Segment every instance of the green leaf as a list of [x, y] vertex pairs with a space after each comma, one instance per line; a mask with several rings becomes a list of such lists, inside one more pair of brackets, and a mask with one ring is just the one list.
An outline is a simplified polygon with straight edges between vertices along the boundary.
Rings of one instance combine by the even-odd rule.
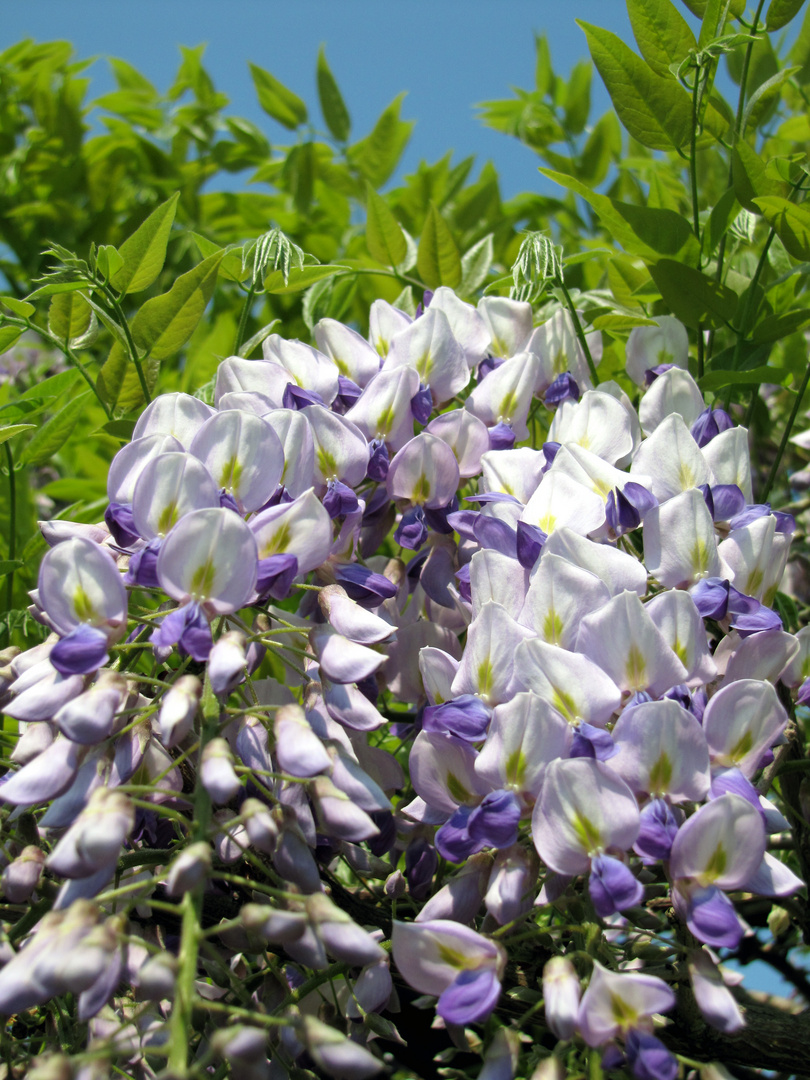
[[462, 268], [458, 250], [448, 226], [431, 201], [419, 242], [417, 261], [417, 268], [423, 282], [431, 288], [445, 285], [454, 288], [461, 282]]
[[697, 270], [670, 259], [662, 259], [650, 267], [650, 273], [663, 298], [673, 315], [692, 328], [719, 328], [735, 316], [738, 298], [734, 291]]
[[672, 210], [620, 202], [595, 192], [574, 178], [562, 173], [540, 168], [542, 174], [579, 195], [593, 207], [608, 233], [629, 252], [654, 262], [660, 256], [676, 257], [687, 263], [697, 263], [699, 246], [688, 220]]
[[366, 241], [369, 252], [375, 260], [387, 266], [395, 267], [402, 263], [407, 255], [408, 247], [402, 228], [385, 200], [374, 189], [366, 180], [367, 218]]
[[335, 274], [350, 271], [351, 267], [344, 265], [315, 264], [317, 265], [306, 265], [301, 268], [290, 267], [287, 284], [285, 283], [283, 270], [273, 270], [264, 278], [264, 287], [266, 292], [274, 294], [285, 294], [297, 292], [307, 288], [314, 283]]
[[4, 443], [19, 434], [26, 431], [35, 429], [38, 425], [30, 424], [13, 424], [0, 426], [0, 444]]
[[251, 271], [249, 265], [244, 265], [241, 253], [242, 249], [240, 245], [230, 245], [224, 248], [203, 236], [192, 231], [190, 235], [204, 259], [208, 257], [221, 252], [223, 257], [220, 266], [220, 275], [235, 281], [243, 281], [250, 277]]
[[796, 205], [783, 198], [767, 196], [754, 199], [755, 203], [779, 237], [786, 249], [793, 257], [803, 261], [810, 261], [810, 209], [803, 205]]
[[765, 163], [747, 142], [739, 139], [731, 154], [732, 178], [737, 198], [743, 207], [753, 213], [762, 213], [756, 203], [757, 197], [768, 196], [781, 196], [785, 191], [785, 186], [767, 175]]
[[[713, 0], [682, 0], [685, 6], [697, 17], [703, 19], [706, 13], [707, 8]], [[730, 0], [730, 12], [737, 17], [745, 13], [745, 0]]]
[[460, 296], [471, 296], [484, 282], [494, 261], [494, 240], [493, 233], [489, 233], [461, 256], [462, 277], [458, 289]]
[[73, 280], [71, 281], [59, 281], [53, 282], [43, 285], [32, 292], [26, 298], [28, 301], [37, 300], [59, 294], [81, 290], [87, 288], [87, 282], [83, 280]]
[[102, 245], [97, 249], [95, 263], [97, 272], [106, 280], [109, 281], [116, 275], [123, 265], [124, 261], [123, 257], [113, 245]]
[[126, 419], [118, 419], [106, 422], [99, 430], [109, 435], [122, 441], [127, 442], [131, 440], [135, 426], [135, 421]]
[[0, 352], [3, 352], [12, 347], [21, 336], [25, 328], [11, 325], [0, 326]]
[[188, 339], [199, 321], [213, 292], [222, 255], [217, 253], [204, 260], [191, 270], [177, 278], [169, 291], [146, 301], [133, 319], [131, 330], [134, 343], [156, 360], [163, 360], [175, 354]]
[[334, 138], [340, 142], [345, 142], [349, 136], [351, 124], [350, 117], [336, 81], [327, 63], [323, 45], [321, 45], [318, 55], [317, 66], [317, 83], [320, 106], [326, 124]]
[[789, 67], [777, 72], [758, 87], [751, 96], [746, 106], [741, 123], [741, 132], [745, 132], [748, 126], [755, 130], [766, 119], [769, 112], [774, 109], [781, 95], [783, 85], [798, 71], [799, 67]]
[[610, 109], [593, 126], [583, 148], [580, 160], [579, 178], [594, 188], [604, 181], [611, 163], [620, 157], [622, 149], [622, 135], [619, 123], [614, 112]]
[[564, 110], [564, 123], [567, 133], [578, 135], [583, 131], [587, 123], [591, 102], [590, 95], [592, 67], [589, 62], [580, 61], [573, 68], [565, 91]]
[[552, 91], [555, 79], [548, 42], [546, 36], [535, 34], [536, 63], [535, 68], [535, 85], [537, 91], [543, 98]]
[[644, 317], [626, 314], [604, 314], [596, 317], [591, 324], [594, 329], [615, 332], [630, 330], [636, 327], [643, 326], [657, 325], [655, 321]]
[[69, 368], [41, 381], [30, 387], [16, 398], [17, 402], [34, 399], [47, 399], [52, 400], [60, 396], [78, 380], [79, 374], [75, 368]]
[[712, 391], [735, 385], [758, 385], [762, 383], [781, 384], [791, 373], [782, 368], [764, 366], [742, 371], [726, 370], [710, 371], [697, 381], [702, 391]]
[[731, 224], [736, 218], [739, 208], [734, 188], [730, 187], [720, 197], [710, 213], [708, 225], [703, 231], [703, 254], [706, 259], [710, 258]]
[[781, 29], [786, 25], [797, 15], [804, 3], [804, 0], [771, 0], [766, 17], [766, 28], [769, 32]]
[[316, 163], [312, 141], [308, 141], [291, 148], [284, 163], [283, 170], [283, 176], [292, 195], [296, 209], [302, 214], [306, 214], [312, 202], [313, 193], [316, 170]]
[[376, 188], [380, 188], [393, 173], [407, 144], [414, 123], [400, 120], [400, 107], [405, 94], [401, 94], [383, 111], [370, 134], [363, 139], [351, 145], [347, 151], [348, 160]]
[[92, 392], [88, 390], [71, 400], [40, 428], [25, 447], [21, 459], [23, 464], [36, 466], [48, 461], [52, 455], [59, 451], [70, 436], [77, 423], [86, 410]]
[[308, 113], [304, 101], [286, 87], [269, 72], [251, 63], [249, 66], [260, 106], [269, 115], [291, 131], [307, 121]]
[[276, 326], [280, 320], [276, 319], [270, 323], [263, 327], [241, 345], [238, 352], [239, 357], [248, 358], [253, 351], [274, 331]]
[[756, 342], [767, 342], [778, 341], [797, 331], [805, 329], [810, 323], [810, 308], [803, 308], [769, 316], [765, 318], [755, 326], [751, 338]]
[[25, 563], [21, 560], [15, 559], [13, 560], [0, 560], [0, 577], [4, 577], [25, 566]]
[[605, 84], [619, 119], [627, 130], [635, 139], [651, 149], [669, 149], [682, 147], [689, 139], [691, 134], [692, 109], [689, 95], [672, 77], [660, 77], [615, 34], [577, 19], [578, 24], [585, 32], [592, 58]]
[[119, 253], [123, 259], [123, 264], [111, 277], [111, 283], [122, 295], [141, 291], [147, 288], [155, 281], [165, 262], [167, 245], [180, 193], [176, 192], [170, 199], [158, 206], [120, 246]]
[[669, 0], [627, 0], [628, 13], [635, 38], [642, 55], [656, 74], [669, 77], [671, 65], [680, 63], [697, 44], [694, 34], [680, 13]]
[[48, 327], [51, 334], [62, 342], [69, 342], [82, 336], [89, 328], [92, 316], [92, 309], [82, 296], [75, 292], [56, 295], [51, 299], [48, 316]]
[[14, 297], [4, 296], [0, 296], [0, 303], [7, 308], [14, 314], [22, 318], [30, 318], [35, 312], [35, 306], [27, 302]]

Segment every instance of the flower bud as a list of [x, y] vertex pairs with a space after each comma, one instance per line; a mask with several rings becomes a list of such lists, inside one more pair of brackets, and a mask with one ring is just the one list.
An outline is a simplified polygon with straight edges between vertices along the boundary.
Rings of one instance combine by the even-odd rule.
[[143, 1000], [159, 1001], [169, 999], [173, 996], [178, 966], [178, 959], [170, 953], [163, 952], [155, 955], [148, 959], [139, 969], [133, 981], [138, 993], [138, 997]]
[[278, 837], [278, 827], [268, 807], [259, 800], [254, 798], [248, 798], [241, 804], [241, 812], [248, 836], [251, 845], [268, 854], [272, 854], [275, 848]]
[[171, 686], [162, 699], [158, 723], [160, 740], [167, 749], [171, 749], [179, 744], [192, 728], [193, 721], [202, 692], [202, 684], [195, 675], [183, 675]]
[[299, 1036], [303, 1038], [307, 1050], [318, 1068], [337, 1080], [361, 1080], [376, 1074], [384, 1068], [384, 1063], [363, 1047], [347, 1038], [334, 1028], [312, 1017], [303, 1016]]
[[407, 881], [401, 870], [397, 870], [388, 876], [384, 884], [383, 890], [386, 896], [392, 899], [398, 899], [405, 895], [407, 888]]
[[211, 869], [211, 850], [208, 844], [201, 841], [190, 845], [173, 861], [169, 868], [166, 885], [167, 892], [173, 896], [179, 896], [191, 890], [204, 881]]
[[233, 768], [233, 758], [228, 744], [224, 738], [216, 737], [208, 742], [203, 750], [200, 777], [203, 786], [215, 804], [224, 804], [234, 798], [242, 786]]
[[244, 680], [245, 675], [247, 639], [243, 633], [234, 630], [225, 632], [213, 646], [208, 659], [208, 673], [212, 689], [219, 696], [225, 696]]
[[4, 869], [0, 883], [4, 895], [10, 903], [24, 903], [29, 899], [37, 885], [45, 862], [45, 853], [36, 846], [26, 846], [19, 856]]
[[562, 956], [554, 956], [546, 963], [543, 973], [543, 988], [546, 1022], [553, 1032], [563, 1041], [571, 1038], [576, 1028], [580, 997], [580, 982], [571, 961]]

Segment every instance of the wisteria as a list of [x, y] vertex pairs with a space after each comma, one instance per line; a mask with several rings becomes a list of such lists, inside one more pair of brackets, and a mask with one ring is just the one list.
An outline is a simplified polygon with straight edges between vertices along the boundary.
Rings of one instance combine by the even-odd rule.
[[794, 519], [753, 500], [747, 431], [721, 406], [708, 404], [689, 371], [686, 330], [669, 316], [631, 331], [626, 372], [641, 390], [637, 409], [615, 380], [597, 381], [601, 336], [575, 333], [576, 311], [548, 309], [537, 327], [529, 302], [487, 296], [475, 307], [440, 286], [413, 317], [380, 299], [371, 306], [369, 340], [332, 318], [315, 325], [315, 346], [269, 334], [260, 359], [222, 359], [211, 395], [162, 394], [145, 410], [108, 471], [108, 508], [100, 524], [42, 523], [47, 545], [30, 611], [51, 633], [43, 645], [3, 654], [2, 707], [21, 734], [0, 787], [3, 804], [28, 822], [27, 842], [11, 841], [0, 887], [8, 903], [31, 906], [1, 947], [0, 1010], [7, 1016], [74, 994], [89, 1036], [80, 1080], [101, 1076], [116, 1055], [143, 1077], [223, 1060], [241, 1076], [282, 1078], [307, 1065], [339, 1079], [384, 1071], [402, 995], [418, 996], [458, 1045], [494, 1015], [502, 1016], [481, 1076], [514, 1077], [522, 1022], [494, 1011], [503, 997], [544, 1023], [549, 1039], [529, 1049], [538, 1077], [592, 1058], [643, 1080], [671, 1080], [680, 1068], [666, 1029], [679, 992], [689, 986], [704, 1024], [729, 1035], [746, 1025], [719, 952], [752, 933], [745, 914], [752, 897], [789, 903], [804, 883], [769, 841], [790, 827], [769, 788], [788, 745], [794, 704], [808, 699], [808, 632], [787, 633], [773, 604], [788, 558]]

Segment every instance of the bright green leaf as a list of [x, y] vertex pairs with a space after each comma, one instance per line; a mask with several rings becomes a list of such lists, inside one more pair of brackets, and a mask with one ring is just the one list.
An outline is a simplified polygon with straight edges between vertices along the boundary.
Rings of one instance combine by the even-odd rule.
[[750, 126], [753, 130], [757, 129], [775, 107], [781, 95], [783, 85], [798, 71], [798, 67], [788, 67], [778, 72], [759, 86], [751, 96], [746, 106], [741, 123], [741, 132], [745, 132], [746, 128]]
[[742, 371], [726, 370], [710, 371], [697, 381], [702, 391], [712, 391], [735, 385], [758, 385], [764, 383], [781, 384], [786, 377], [791, 374], [784, 369], [768, 366], [764, 366]]
[[363, 139], [351, 145], [347, 151], [349, 160], [375, 188], [381, 187], [394, 172], [411, 134], [413, 123], [400, 120], [400, 107], [405, 94], [401, 94], [383, 111], [370, 134]]
[[299, 269], [294, 267], [290, 269], [287, 283], [285, 284], [283, 272], [279, 270], [271, 271], [264, 280], [264, 287], [266, 292], [274, 294], [284, 294], [297, 292], [307, 288], [314, 283], [335, 274], [349, 271], [351, 268], [345, 265], [315, 264], [317, 265], [306, 265]]
[[461, 261], [457, 247], [448, 226], [433, 203], [431, 203], [419, 241], [417, 267], [422, 280], [430, 289], [445, 285], [454, 288], [460, 283], [462, 275]]
[[537, 92], [543, 97], [549, 94], [553, 87], [555, 79], [548, 42], [546, 36], [535, 34], [536, 63], [535, 68], [535, 84]]
[[168, 241], [180, 192], [176, 192], [170, 199], [158, 206], [120, 246], [119, 251], [124, 263], [111, 277], [111, 284], [122, 294], [139, 292], [147, 288], [154, 282], [164, 265]]
[[494, 249], [493, 234], [489, 233], [461, 256], [462, 277], [458, 289], [459, 294], [463, 296], [471, 296], [484, 282], [494, 261]]
[[92, 392], [88, 390], [72, 399], [40, 428], [25, 447], [21, 459], [23, 464], [36, 466], [44, 463], [54, 454], [59, 451], [70, 436], [77, 423], [86, 410]]
[[804, 3], [804, 0], [771, 0], [766, 17], [766, 28], [769, 32], [781, 29], [786, 25], [797, 15]]
[[803, 261], [810, 261], [810, 210], [804, 205], [797, 205], [783, 198], [767, 196], [754, 199], [755, 203], [773, 228], [787, 250], [793, 257]]
[[804, 330], [810, 323], [810, 309], [803, 308], [766, 317], [754, 327], [752, 337], [755, 342], [772, 342], [780, 340], [799, 330]]
[[101, 245], [96, 252], [96, 269], [101, 276], [108, 281], [112, 279], [124, 265], [124, 261], [123, 257], [113, 245]]
[[202, 316], [215, 286], [221, 254], [217, 253], [204, 260], [191, 270], [177, 278], [169, 291], [146, 301], [137, 313], [132, 323], [132, 336], [137, 347], [149, 353], [152, 358], [159, 361], [174, 355], [188, 339]]
[[0, 303], [7, 308], [14, 314], [22, 318], [30, 318], [35, 312], [35, 306], [25, 301], [20, 300], [14, 297], [4, 296], [0, 296]]
[[662, 259], [650, 267], [650, 273], [663, 298], [673, 315], [691, 328], [717, 328], [730, 321], [735, 315], [738, 297], [734, 291], [697, 270], [670, 259]]
[[92, 316], [92, 310], [84, 298], [77, 293], [68, 293], [58, 294], [51, 299], [48, 316], [48, 327], [51, 334], [62, 342], [69, 342], [82, 336], [89, 328]]
[[706, 258], [710, 258], [728, 229], [729, 225], [734, 221], [739, 210], [739, 206], [734, 188], [730, 187], [720, 197], [710, 213], [708, 225], [703, 231], [703, 253]]
[[0, 426], [0, 444], [4, 443], [18, 434], [26, 431], [35, 429], [38, 425], [28, 424], [12, 424], [8, 425]]
[[351, 124], [348, 111], [336, 81], [327, 63], [323, 45], [321, 45], [318, 55], [317, 66], [317, 83], [320, 105], [326, 124], [334, 138], [341, 142], [345, 142], [349, 136]]
[[301, 124], [306, 123], [308, 114], [305, 102], [265, 70], [251, 63], [250, 69], [260, 106], [269, 115], [290, 130], [294, 130]]
[[680, 13], [669, 0], [627, 0], [627, 6], [633, 32], [641, 54], [656, 74], [669, 77], [671, 65], [680, 63], [697, 44], [694, 34]]
[[766, 172], [766, 164], [752, 148], [742, 140], [738, 140], [731, 157], [733, 183], [737, 198], [743, 207], [753, 213], [761, 213], [756, 201], [758, 197], [771, 196], [781, 196], [785, 190], [784, 185], [769, 178]]
[[81, 290], [87, 288], [87, 281], [60, 281], [58, 282], [53, 282], [43, 285], [30, 293], [26, 299], [29, 301], [37, 300], [59, 294]]
[[135, 425], [135, 421], [126, 419], [111, 420], [104, 424], [100, 430], [109, 435], [122, 441], [127, 442], [131, 440]]
[[12, 347], [21, 336], [24, 331], [24, 328], [7, 324], [6, 326], [0, 326], [0, 352], [3, 352]]
[[[703, 19], [711, 0], [682, 0], [685, 6], [697, 17]], [[736, 16], [743, 14], [745, 10], [745, 0], [730, 0], [730, 13]]]
[[595, 329], [614, 333], [626, 330], [631, 330], [636, 327], [657, 325], [655, 321], [644, 317], [625, 314], [605, 314], [597, 316], [590, 325]]
[[13, 560], [0, 560], [0, 577], [4, 577], [25, 566], [25, 563], [21, 560], [15, 559]]
[[406, 259], [408, 248], [403, 231], [385, 199], [381, 197], [367, 181], [366, 186], [366, 204], [367, 214], [366, 243], [372, 258], [386, 266], [396, 267]]
[[565, 90], [564, 113], [564, 121], [566, 130], [571, 134], [578, 135], [583, 131], [587, 123], [591, 104], [590, 92], [592, 67], [590, 63], [585, 61], [580, 61], [574, 66]]
[[47, 399], [52, 400], [60, 396], [78, 380], [79, 374], [75, 368], [69, 368], [34, 384], [16, 398], [16, 403], [33, 399]]
[[666, 78], [658, 75], [615, 34], [577, 19], [578, 24], [585, 33], [593, 60], [605, 84], [619, 118], [629, 133], [642, 144], [652, 149], [670, 149], [682, 147], [690, 139], [692, 111], [690, 96], [671, 76]]

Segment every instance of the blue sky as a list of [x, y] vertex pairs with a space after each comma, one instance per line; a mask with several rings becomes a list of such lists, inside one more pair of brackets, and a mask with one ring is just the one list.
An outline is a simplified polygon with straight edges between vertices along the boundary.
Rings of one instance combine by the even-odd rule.
[[[538, 159], [515, 140], [484, 128], [475, 117], [474, 103], [510, 96], [510, 87], [534, 88], [534, 32], [547, 32], [556, 71], [567, 74], [574, 62], [588, 56], [584, 36], [574, 20], [578, 18], [603, 26], [632, 41], [623, 0], [572, 0], [556, 4], [541, 0], [409, 0], [286, 0], [135, 0], [30, 0], [3, 6], [2, 46], [30, 37], [40, 41], [63, 37], [73, 42], [79, 57], [114, 55], [130, 61], [163, 90], [168, 86], [179, 62], [178, 46], [207, 42], [206, 63], [219, 90], [229, 95], [232, 111], [261, 125], [273, 141], [288, 142], [290, 136], [260, 112], [247, 67], [248, 60], [269, 70], [306, 101], [312, 114], [318, 116], [315, 77], [316, 52], [322, 42], [351, 114], [354, 138], [366, 134], [385, 105], [403, 90], [408, 91], [402, 117], [418, 121], [402, 167], [408, 173], [420, 159], [435, 160], [452, 148], [459, 158], [475, 153], [478, 167], [489, 157], [497, 164], [505, 196], [539, 188]], [[107, 65], [100, 61], [91, 68], [93, 97], [113, 88]], [[608, 107], [608, 97], [597, 75], [594, 80], [594, 117]]]

